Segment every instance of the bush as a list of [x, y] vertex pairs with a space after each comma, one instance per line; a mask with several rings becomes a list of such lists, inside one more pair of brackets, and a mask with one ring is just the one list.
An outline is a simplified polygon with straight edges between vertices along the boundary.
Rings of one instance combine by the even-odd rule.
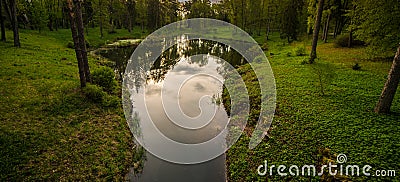
[[261, 47], [263, 51], [268, 51], [269, 50], [268, 45], [267, 43], [264, 43]]
[[[336, 38], [334, 42], [335, 47], [348, 47], [349, 35], [350, 34], [346, 34], [342, 35]], [[354, 46], [362, 46], [366, 44], [364, 42], [359, 40], [353, 39], [352, 44]]]
[[357, 63], [354, 65], [353, 65], [352, 69], [355, 70], [361, 70], [361, 66]]
[[116, 34], [118, 32], [115, 30], [110, 30], [109, 29], [108, 34]]
[[67, 43], [67, 48], [75, 49], [74, 48], [74, 42], [70, 41]]
[[121, 102], [119, 98], [119, 97], [107, 94], [108, 93], [104, 92], [102, 88], [96, 85], [93, 85], [89, 84], [84, 88], [82, 90], [83, 92], [86, 97], [86, 98], [95, 103], [100, 104], [101, 104], [102, 107], [109, 108], [116, 108], [121, 106]]
[[102, 105], [103, 107], [114, 108], [120, 107], [121, 106], [121, 102], [119, 97], [106, 94], [107, 95], [103, 98]]
[[309, 64], [309, 59], [307, 58], [305, 58], [301, 60], [300, 64], [302, 65]]
[[106, 94], [102, 89], [102, 88], [96, 85], [94, 85], [88, 84], [87, 86], [83, 88], [83, 92], [88, 99], [96, 103], [102, 103], [104, 98]]
[[298, 46], [300, 47], [296, 47], [294, 50], [294, 54], [297, 56], [305, 56], [306, 54], [306, 48], [303, 46]]
[[98, 69], [93, 71], [92, 75], [92, 79], [93, 83], [103, 88], [103, 90], [109, 93], [111, 93], [114, 89], [116, 87], [117, 83], [115, 79], [115, 75], [114, 70], [108, 67], [102, 67]]

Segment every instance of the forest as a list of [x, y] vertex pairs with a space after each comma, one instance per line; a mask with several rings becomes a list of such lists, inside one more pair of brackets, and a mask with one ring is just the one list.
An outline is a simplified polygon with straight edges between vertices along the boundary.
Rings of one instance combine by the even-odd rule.
[[[400, 79], [400, 0], [171, 0], [0, 0], [0, 19], [1, 29], [0, 52], [0, 96], [0, 119], [0, 181], [50, 181], [101, 180], [114, 181], [129, 180], [127, 175], [132, 168], [137, 172], [143, 168], [143, 152], [135, 142], [124, 117], [121, 98], [122, 70], [115, 70], [115, 66], [125, 67], [105, 56], [110, 45], [126, 40], [140, 41], [153, 32], [171, 23], [192, 18], [210, 18], [230, 23], [247, 32], [263, 50], [272, 68], [276, 81], [277, 99], [274, 120], [265, 139], [253, 151], [247, 148], [259, 112], [260, 88], [253, 83], [257, 80], [247, 64], [237, 68], [247, 86], [251, 103], [250, 124], [236, 144], [226, 152], [226, 181], [233, 181], [353, 181], [398, 181], [395, 177], [337, 175], [307, 176], [257, 176], [257, 168], [266, 158], [274, 164], [314, 164], [318, 168], [336, 159], [339, 154], [346, 154], [351, 164], [369, 164], [376, 170], [398, 171], [400, 166], [399, 146], [400, 94], [397, 89]], [[134, 47], [115, 54], [129, 56], [133, 53]], [[118, 48], [128, 47], [119, 44]]]

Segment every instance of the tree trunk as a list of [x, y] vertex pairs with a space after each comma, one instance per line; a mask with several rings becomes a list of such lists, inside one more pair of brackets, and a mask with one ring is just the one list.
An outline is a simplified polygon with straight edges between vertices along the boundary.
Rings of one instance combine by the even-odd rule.
[[13, 30], [14, 42], [14, 46], [16, 47], [20, 47], [19, 32], [18, 28], [18, 24], [16, 8], [16, 0], [10, 0], [11, 12], [11, 18], [12, 22], [11, 20]]
[[310, 58], [309, 62], [310, 64], [314, 63], [315, 60], [317, 56], [317, 52], [316, 51], [318, 42], [318, 38], [320, 27], [322, 16], [323, 10], [324, 0], [320, 0], [319, 2], [317, 15], [313, 34], [312, 49], [310, 54]]
[[324, 40], [323, 38], [325, 44], [326, 43], [327, 43], [328, 38], [329, 34], [329, 27], [331, 15], [330, 13], [327, 18], [327, 21], [325, 26], [324, 35]]
[[3, 4], [4, 8], [4, 9], [8, 18], [10, 21], [11, 22], [12, 21], [11, 14], [10, 6], [8, 2], [6, 1], [8, 0], [0, 0], [1, 1], [5, 4]]
[[70, 26], [75, 49], [76, 56], [78, 63], [79, 74], [80, 78], [81, 88], [85, 87], [86, 85], [86, 81], [83, 63], [82, 54], [79, 40], [78, 36], [77, 31], [75, 20], [75, 14], [73, 8], [72, 0], [67, 0], [68, 7], [69, 11], [70, 22]]
[[88, 63], [87, 51], [86, 46], [86, 42], [84, 36], [84, 28], [82, 15], [82, 11], [81, 0], [74, 0], [75, 10], [75, 21], [77, 28], [78, 33], [79, 45], [81, 50], [82, 58], [84, 69], [85, 74], [86, 82], [91, 82], [91, 78], [90, 71]]
[[388, 78], [386, 82], [382, 92], [379, 100], [375, 108], [375, 112], [378, 113], [389, 113], [395, 94], [396, 93], [400, 78], [400, 44], [398, 48], [398, 49], [393, 61], [392, 66], [389, 72]]
[[103, 23], [101, 19], [99, 25], [100, 27], [100, 31], [101, 37], [102, 39], [104, 35], [103, 32]]
[[4, 19], [2, 15], [2, 6], [3, 8], [2, 4], [2, 0], [0, 0], [0, 16], [1, 32], [1, 41], [6, 42], [6, 37], [5, 30]]
[[349, 48], [352, 47], [353, 37], [353, 31], [351, 27], [350, 30], [348, 42], [348, 46]]

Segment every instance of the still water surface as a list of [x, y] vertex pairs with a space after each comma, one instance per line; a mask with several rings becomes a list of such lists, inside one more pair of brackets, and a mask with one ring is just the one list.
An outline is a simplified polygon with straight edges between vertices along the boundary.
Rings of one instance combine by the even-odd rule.
[[[138, 92], [134, 97], [145, 97], [145, 103], [139, 103], [139, 98], [133, 104], [134, 112], [141, 114], [148, 114], [152, 121], [142, 121], [146, 118], [141, 116], [142, 122], [153, 122], [161, 133], [172, 140], [182, 143], [193, 144], [205, 142], [219, 135], [227, 136], [221, 132], [230, 121], [221, 99], [225, 79], [228, 73], [235, 67], [244, 63], [244, 59], [234, 50], [227, 46], [212, 41], [198, 40], [189, 40], [187, 34], [176, 38], [176, 45], [167, 50], [157, 59], [150, 72], [145, 73], [147, 79], [134, 85], [137, 89], [145, 87], [144, 92]], [[171, 163], [158, 158], [146, 151], [144, 159], [144, 166], [140, 173], [133, 174], [133, 169], [127, 176], [130, 181], [141, 181], [145, 182], [158, 181], [226, 181], [225, 154], [210, 161], [198, 164], [186, 165]], [[115, 62], [115, 71], [121, 79], [128, 60], [135, 47], [126, 47], [100, 52], [101, 55]], [[190, 130], [179, 126], [179, 123], [171, 121], [171, 117], [181, 122], [185, 122], [184, 117], [181, 117], [182, 113], [186, 116], [193, 118], [200, 117], [203, 112], [214, 112], [212, 120], [203, 120], [199, 118], [199, 123], [193, 123], [194, 128], [202, 128], [195, 130]], [[179, 100], [179, 110], [162, 107], [172, 105]], [[225, 147], [225, 139], [214, 141]], [[146, 141], [151, 141], [152, 134], [145, 134]], [[201, 154], [207, 152], [207, 148], [202, 151], [195, 151]], [[176, 153], [178, 158], [182, 154]], [[138, 75], [143, 74], [138, 71]]]

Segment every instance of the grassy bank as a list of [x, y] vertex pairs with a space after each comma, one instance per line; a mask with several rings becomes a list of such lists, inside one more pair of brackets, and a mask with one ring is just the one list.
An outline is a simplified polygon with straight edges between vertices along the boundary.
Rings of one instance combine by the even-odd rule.
[[[0, 181], [19, 180], [92, 180], [96, 179], [119, 180], [123, 178], [132, 162], [133, 155], [132, 150], [133, 145], [132, 138], [124, 118], [122, 108], [106, 107], [88, 98], [80, 91], [77, 64], [74, 50], [67, 47], [68, 42], [72, 41], [70, 30], [62, 30], [51, 32], [41, 32], [26, 30], [20, 30], [21, 48], [14, 48], [12, 42], [12, 32], [7, 32], [8, 43], [0, 42], [0, 118], [1, 122], [0, 129]], [[90, 29], [87, 38], [93, 48], [120, 38], [129, 37], [135, 38], [141, 33], [129, 33], [125, 30], [117, 30], [117, 34], [104, 34], [105, 38], [100, 38], [99, 29]], [[100, 67], [94, 58], [89, 58], [92, 72]]]
[[[277, 89], [277, 110], [269, 134], [259, 146], [252, 150], [248, 150], [249, 136], [245, 134], [228, 152], [228, 178], [232, 181], [279, 181], [283, 180], [308, 181], [320, 181], [321, 177], [294, 177], [289, 174], [285, 177], [280, 177], [275, 168], [272, 176], [268, 174], [262, 177], [257, 174], [257, 167], [267, 160], [269, 165], [285, 165], [289, 168], [292, 164], [300, 166], [307, 165], [314, 165], [318, 168], [330, 162], [336, 163], [336, 156], [341, 153], [347, 155], [347, 165], [369, 165], [373, 167], [370, 171], [373, 175], [375, 170], [396, 170], [397, 173], [400, 168], [400, 156], [397, 150], [400, 146], [399, 124], [400, 116], [400, 93], [398, 92], [393, 104], [392, 110], [396, 112], [389, 115], [380, 115], [373, 113], [373, 109], [378, 99], [390, 68], [391, 62], [385, 61], [369, 61], [363, 47], [353, 48], [336, 48], [333, 43], [320, 44], [318, 48], [319, 58], [315, 65], [301, 64], [308, 56], [295, 56], [296, 48], [305, 46], [307, 54], [310, 50], [309, 41], [297, 42], [289, 45], [275, 35], [267, 44], [269, 49], [267, 54], [275, 76]], [[387, 178], [367, 177], [336, 176], [335, 179], [351, 179], [356, 181], [369, 180], [385, 181], [389, 180], [396, 181], [397, 177], [385, 177]], [[359, 63], [361, 70], [357, 71], [352, 69], [354, 63]], [[333, 179], [323, 175], [322, 179], [326, 180]], [[261, 42], [266, 41], [261, 38], [256, 39]]]

